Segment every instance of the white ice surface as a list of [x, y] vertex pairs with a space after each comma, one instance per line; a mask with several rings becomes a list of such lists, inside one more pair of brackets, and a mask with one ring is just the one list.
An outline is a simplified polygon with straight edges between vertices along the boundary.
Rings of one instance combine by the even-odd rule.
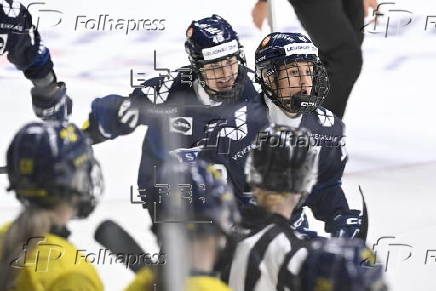
[[[436, 248], [436, 216], [432, 208], [435, 204], [436, 148], [434, 73], [436, 62], [436, 27], [430, 22], [425, 32], [426, 17], [436, 15], [436, 5], [433, 0], [403, 1], [387, 9], [404, 9], [413, 13], [391, 14], [390, 34], [386, 38], [381, 27], [387, 20], [382, 18], [377, 34], [365, 32], [364, 67], [350, 99], [345, 119], [347, 126], [347, 147], [350, 157], [343, 180], [345, 190], [352, 205], [360, 209], [360, 200], [357, 189], [360, 184], [365, 193], [370, 215], [369, 244], [378, 243], [374, 248], [384, 262], [389, 255], [387, 274], [391, 288], [396, 291], [423, 291], [436, 290], [436, 282], [432, 280], [436, 270], [435, 252]], [[185, 29], [192, 19], [198, 19], [216, 13], [227, 19], [239, 33], [241, 41], [245, 46], [248, 63], [252, 67], [255, 48], [267, 31], [267, 26], [259, 33], [251, 23], [250, 10], [255, 1], [193, 1], [142, 1], [138, 0], [114, 1], [60, 1], [48, 0], [43, 4], [33, 6], [34, 20], [40, 15], [40, 30], [46, 45], [50, 48], [59, 80], [66, 81], [69, 94], [74, 100], [73, 121], [80, 124], [86, 119], [92, 99], [111, 93], [127, 94], [131, 92], [129, 76], [130, 69], [153, 76], [153, 50], [157, 50], [157, 67], [174, 69], [187, 63], [183, 45]], [[129, 186], [135, 185], [142, 141], [146, 128], [140, 128], [133, 134], [94, 147], [103, 167], [107, 189], [99, 207], [89, 220], [71, 222], [72, 241], [87, 252], [97, 252], [100, 247], [93, 239], [93, 230], [102, 219], [110, 218], [122, 223], [147, 250], [156, 251], [155, 241], [148, 230], [149, 218], [139, 205], [129, 203]], [[24, 122], [34, 120], [29, 97], [30, 83], [10, 65], [4, 56], [0, 58], [0, 152], [4, 153], [14, 133]], [[87, 31], [81, 27], [74, 29], [77, 15], [84, 15], [88, 18], [97, 18], [101, 14], [108, 14], [112, 18], [165, 18], [165, 31], [119, 32]], [[133, 273], [118, 265], [97, 265], [108, 290], [121, 290], [133, 277]], [[301, 30], [288, 1], [278, 0], [278, 23], [282, 31]], [[0, 224], [13, 218], [20, 209], [12, 194], [6, 193], [0, 200]], [[56, 27], [60, 14], [37, 11], [41, 9], [55, 9], [62, 12], [62, 22]], [[6, 176], [0, 174], [0, 189], [7, 187]], [[0, 165], [6, 164], [3, 153], [0, 157]], [[414, 17], [412, 23], [403, 27], [410, 17]]]

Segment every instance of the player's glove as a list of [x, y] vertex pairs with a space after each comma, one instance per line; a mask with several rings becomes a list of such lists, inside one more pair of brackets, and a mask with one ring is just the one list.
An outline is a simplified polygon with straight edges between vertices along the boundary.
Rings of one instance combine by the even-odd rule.
[[15, 65], [17, 69], [24, 72], [26, 78], [33, 80], [45, 78], [53, 69], [53, 64], [51, 60], [49, 50], [41, 42], [41, 38], [38, 32], [32, 24], [32, 17], [28, 10], [20, 3], [12, 0], [4, 0], [0, 2], [0, 55], [8, 51], [8, 60]]
[[128, 128], [127, 131], [129, 131], [135, 129], [138, 124], [140, 115], [140, 107], [141, 101], [140, 103], [139, 98], [131, 97], [132, 98], [128, 98], [124, 99], [119, 107], [118, 113], [118, 117], [119, 121], [122, 126], [123, 127]]
[[108, 139], [113, 139], [121, 135], [133, 132], [139, 121], [140, 108], [141, 102], [136, 98], [128, 98], [117, 95], [109, 95], [102, 98], [97, 98], [93, 101], [91, 106], [92, 108], [89, 118], [89, 123], [85, 126], [85, 130], [90, 134], [92, 140], [96, 143]]
[[31, 91], [32, 97], [32, 102], [33, 110], [37, 117], [38, 117], [45, 121], [50, 120], [66, 121], [70, 115], [72, 110], [72, 101], [66, 93], [66, 88], [65, 83], [61, 82], [57, 83], [54, 82], [44, 87], [33, 87]]
[[292, 228], [297, 231], [304, 235], [307, 239], [313, 239], [318, 237], [318, 233], [316, 231], [310, 230], [309, 231], [309, 226], [307, 216], [303, 211], [301, 207], [300, 209], [295, 211], [292, 215], [290, 222]]
[[328, 221], [325, 225], [325, 230], [331, 234], [336, 237], [345, 237], [354, 238], [358, 236], [361, 230], [362, 222], [362, 217], [359, 210], [349, 210], [349, 211], [337, 214], [332, 220]]
[[8, 51], [15, 47], [17, 43], [21, 40], [23, 35], [31, 28], [32, 24], [32, 18], [30, 14], [25, 7], [18, 2], [10, 0], [4, 0], [0, 2], [0, 49], [1, 47], [0, 53], [2, 54]]

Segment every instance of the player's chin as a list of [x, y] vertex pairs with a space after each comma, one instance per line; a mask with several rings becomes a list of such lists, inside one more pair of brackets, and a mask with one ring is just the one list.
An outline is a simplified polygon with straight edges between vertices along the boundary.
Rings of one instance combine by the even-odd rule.
[[286, 98], [281, 98], [279, 99], [281, 104], [286, 107], [288, 108], [289, 107], [290, 109], [291, 103], [292, 98], [288, 98], [290, 97]]
[[227, 92], [231, 91], [233, 87], [233, 82], [231, 85], [221, 86], [217, 86], [217, 88], [215, 90], [219, 92]]

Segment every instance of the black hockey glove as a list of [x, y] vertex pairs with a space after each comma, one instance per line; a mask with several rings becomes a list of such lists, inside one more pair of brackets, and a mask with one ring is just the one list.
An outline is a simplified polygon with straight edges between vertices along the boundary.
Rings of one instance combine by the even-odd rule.
[[325, 231], [331, 233], [335, 237], [343, 237], [354, 238], [358, 236], [361, 230], [362, 222], [362, 217], [359, 210], [350, 210], [350, 211], [342, 213], [337, 214], [332, 220], [328, 221], [325, 225]]
[[19, 3], [15, 1], [9, 0], [5, 0], [0, 2], [0, 54], [13, 50], [22, 39], [28, 37], [28, 32], [32, 25], [32, 18], [30, 14], [24, 6]]
[[141, 104], [143, 104], [138, 98], [132, 97], [128, 98], [117, 95], [108, 95], [101, 98], [96, 98], [92, 103], [91, 108], [91, 112], [89, 115], [89, 119], [84, 128], [92, 140], [94, 144], [110, 139], [114, 139], [120, 135], [128, 134], [134, 131], [139, 122]]
[[32, 24], [32, 17], [28, 10], [18, 2], [11, 0], [5, 0], [0, 2], [0, 55], [8, 51], [8, 60], [15, 65], [17, 69], [24, 72], [26, 78], [33, 80], [45, 78], [53, 69], [53, 65], [49, 51], [41, 42], [41, 38], [38, 32]]
[[310, 230], [309, 231], [309, 226], [308, 222], [307, 215], [304, 213], [302, 208], [301, 208], [297, 210], [292, 214], [292, 216], [290, 222], [292, 228], [297, 231], [304, 235], [306, 239], [314, 239], [318, 237], [318, 233], [316, 231]]
[[52, 120], [63, 121], [67, 121], [70, 115], [72, 110], [72, 100], [67, 96], [65, 83], [61, 82], [57, 83], [52, 83], [46, 86], [42, 87], [33, 87], [31, 91], [32, 97], [32, 102], [33, 110], [37, 117], [38, 117], [45, 121]]

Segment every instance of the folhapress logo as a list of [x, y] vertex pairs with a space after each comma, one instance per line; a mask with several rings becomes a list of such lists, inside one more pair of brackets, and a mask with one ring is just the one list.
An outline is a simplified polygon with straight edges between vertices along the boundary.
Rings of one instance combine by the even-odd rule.
[[33, 267], [35, 272], [48, 272], [49, 268], [50, 262], [55, 261], [63, 257], [64, 253], [64, 249], [61, 245], [55, 244], [47, 243], [45, 237], [33, 237], [29, 238], [23, 246], [23, 249], [18, 257], [11, 262], [11, 267], [20, 269], [24, 268], [28, 268]]

